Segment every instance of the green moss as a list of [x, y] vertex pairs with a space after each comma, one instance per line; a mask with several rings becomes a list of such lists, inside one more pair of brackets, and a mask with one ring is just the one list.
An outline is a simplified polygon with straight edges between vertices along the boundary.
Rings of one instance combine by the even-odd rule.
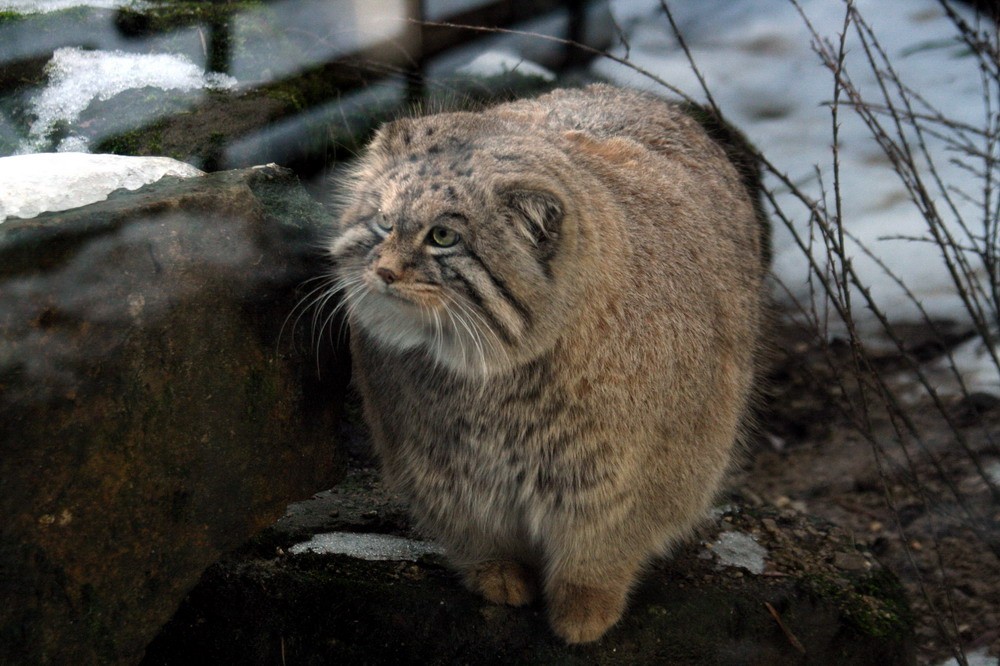
[[657, 617], [665, 617], [670, 614], [668, 610], [664, 607], [660, 605], [651, 605], [646, 608], [648, 614]]
[[265, 96], [275, 100], [281, 102], [287, 111], [300, 111], [306, 108], [304, 99], [301, 91], [292, 85], [282, 85], [275, 87], [271, 87], [264, 90]]
[[[132, 156], [158, 156], [163, 155], [163, 134], [165, 123], [161, 121], [148, 126], [114, 135], [100, 142], [96, 147], [96, 152]], [[183, 159], [185, 155], [167, 155], [179, 159]]]
[[812, 574], [803, 577], [803, 583], [809, 592], [819, 598], [832, 603], [842, 612], [847, 622], [866, 635], [878, 638], [900, 639], [911, 633], [912, 617], [902, 586], [896, 577], [888, 571], [878, 570], [858, 579], [847, 581], [820, 574]]

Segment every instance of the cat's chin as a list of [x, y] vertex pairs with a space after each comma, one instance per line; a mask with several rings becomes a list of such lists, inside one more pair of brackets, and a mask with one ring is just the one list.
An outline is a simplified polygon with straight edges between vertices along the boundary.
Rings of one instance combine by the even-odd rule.
[[358, 302], [353, 310], [353, 316], [364, 331], [386, 348], [401, 351], [408, 351], [426, 345], [433, 334], [433, 317], [420, 311], [418, 307], [395, 297], [381, 294], [372, 294]]
[[496, 369], [489, 356], [490, 351], [471, 341], [457, 340], [458, 334], [451, 328], [449, 319], [444, 313], [439, 313], [436, 324], [434, 314], [397, 297], [379, 294], [372, 294], [358, 302], [353, 309], [353, 317], [356, 324], [383, 349], [404, 352], [422, 350], [439, 366], [461, 375], [482, 377], [493, 373]]

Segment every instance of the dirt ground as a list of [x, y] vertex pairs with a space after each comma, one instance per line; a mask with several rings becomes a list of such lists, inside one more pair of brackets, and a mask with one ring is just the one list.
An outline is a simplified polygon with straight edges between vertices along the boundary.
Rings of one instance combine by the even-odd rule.
[[[898, 574], [909, 592], [917, 627], [918, 661], [923, 664], [939, 664], [955, 655], [955, 644], [968, 653], [985, 649], [994, 657], [1000, 654], [1000, 501], [993, 496], [974, 462], [1000, 486], [1000, 410], [994, 397], [973, 394], [972, 400], [953, 397], [943, 399], [944, 413], [927, 398], [909, 401], [894, 420], [874, 396], [866, 417], [855, 385], [837, 379], [852, 376], [851, 350], [844, 344], [821, 345], [791, 326], [779, 332], [770, 374], [770, 392], [761, 411], [760, 431], [744, 467], [733, 479], [733, 489], [754, 502], [772, 504], [818, 515], [846, 528], [884, 564]], [[899, 378], [900, 357], [886, 356], [875, 361], [899, 396], [912, 389], [912, 379]], [[856, 407], [842, 408], [849, 399]]]

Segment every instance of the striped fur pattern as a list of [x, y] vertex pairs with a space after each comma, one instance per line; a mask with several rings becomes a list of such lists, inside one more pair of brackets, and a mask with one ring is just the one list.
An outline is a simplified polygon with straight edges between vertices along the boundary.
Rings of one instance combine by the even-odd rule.
[[670, 104], [646, 95], [601, 85], [555, 93], [474, 113], [455, 113], [400, 120], [381, 128], [344, 187], [347, 197], [331, 249], [350, 327], [356, 380], [386, 480], [409, 498], [417, 525], [442, 543], [468, 586], [495, 602], [522, 605], [542, 594], [553, 629], [569, 643], [594, 641], [621, 617], [631, 587], [645, 564], [683, 538], [705, 514], [744, 431], [758, 355], [764, 273], [754, 210], [734, 168], [700, 128]]

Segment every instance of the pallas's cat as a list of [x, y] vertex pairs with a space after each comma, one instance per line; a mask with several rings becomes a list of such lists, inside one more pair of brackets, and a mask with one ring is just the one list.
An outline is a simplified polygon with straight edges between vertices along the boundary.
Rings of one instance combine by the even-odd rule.
[[418, 527], [441, 543], [468, 586], [494, 602], [521, 606], [542, 593], [552, 629], [570, 643], [596, 640], [621, 617], [630, 588], [644, 564], [680, 540], [707, 511], [746, 427], [763, 309], [761, 233], [748, 192], [721, 148], [676, 107], [651, 96], [600, 85], [580, 90], [567, 89], [473, 113], [450, 113], [393, 121], [379, 131], [344, 185], [345, 201], [331, 250], [347, 311], [356, 381], [386, 481], [408, 498]]

